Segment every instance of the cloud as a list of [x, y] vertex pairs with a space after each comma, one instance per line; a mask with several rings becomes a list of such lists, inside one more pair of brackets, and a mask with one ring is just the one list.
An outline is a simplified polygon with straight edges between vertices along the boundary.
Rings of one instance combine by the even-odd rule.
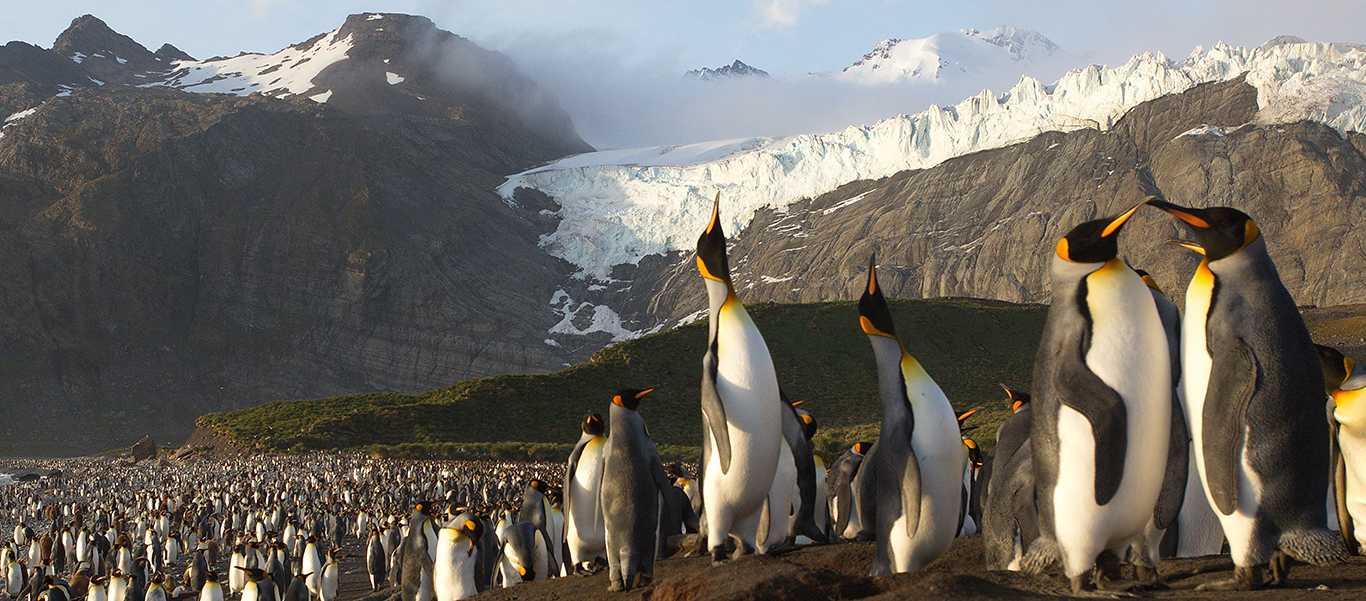
[[767, 28], [776, 29], [788, 29], [796, 25], [800, 19], [803, 7], [828, 4], [829, 0], [755, 0], [756, 8], [759, 15], [761, 25]]

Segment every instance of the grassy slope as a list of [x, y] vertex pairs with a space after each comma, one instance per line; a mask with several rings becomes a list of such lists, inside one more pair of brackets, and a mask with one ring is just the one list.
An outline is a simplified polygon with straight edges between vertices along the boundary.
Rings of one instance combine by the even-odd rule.
[[[705, 321], [682, 328], [617, 345], [600, 352], [588, 363], [551, 374], [504, 376], [475, 380], [420, 395], [380, 393], [316, 400], [275, 402], [238, 412], [207, 415], [199, 425], [272, 450], [345, 449], [388, 444], [388, 451], [411, 455], [430, 449], [445, 454], [459, 454], [461, 445], [445, 443], [516, 441], [551, 444], [539, 449], [556, 456], [577, 438], [580, 418], [590, 412], [606, 413], [612, 391], [618, 387], [659, 387], [641, 407], [653, 436], [665, 445], [700, 445], [699, 374], [706, 337]], [[762, 305], [750, 308], [772, 351], [782, 387], [794, 398], [804, 399], [822, 426], [821, 446], [831, 451], [849, 440], [873, 438], [880, 413], [871, 349], [859, 329], [853, 302], [800, 305]], [[899, 334], [959, 408], [986, 402], [999, 411], [980, 421], [979, 437], [987, 437], [1005, 409], [996, 381], [1027, 387], [1034, 350], [1044, 315], [1044, 307], [962, 299], [893, 302], [892, 307]]]

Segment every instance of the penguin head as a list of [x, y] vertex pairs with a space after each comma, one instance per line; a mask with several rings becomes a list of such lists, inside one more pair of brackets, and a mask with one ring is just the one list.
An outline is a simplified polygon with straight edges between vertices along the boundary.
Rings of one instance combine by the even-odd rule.
[[812, 439], [816, 433], [818, 428], [817, 422], [811, 414], [804, 411], [797, 413], [803, 427], [803, 434], [808, 441]]
[[1331, 392], [1338, 389], [1352, 376], [1355, 365], [1354, 360], [1344, 355], [1336, 349], [1327, 346], [1315, 344], [1316, 349], [1322, 370], [1326, 390]]
[[585, 417], [581, 426], [582, 432], [591, 436], [599, 436], [603, 434], [604, 430], [604, 424], [603, 419], [600, 414], [595, 413]]
[[484, 526], [479, 520], [473, 519], [467, 519], [461, 524], [459, 529], [463, 535], [472, 541], [479, 541], [482, 537]]
[[980, 411], [980, 407], [973, 407], [957, 415], [957, 423], [961, 430], [968, 419]]
[[612, 399], [613, 405], [633, 411], [637, 411], [641, 400], [653, 392], [656, 389], [652, 387], [644, 389], [623, 389], [616, 392]]
[[1139, 204], [1116, 216], [1085, 222], [1074, 227], [1056, 244], [1055, 251], [1057, 257], [1071, 263], [1104, 263], [1118, 256], [1118, 235], [1121, 229], [1142, 205]]
[[869, 262], [867, 280], [858, 305], [860, 327], [866, 335], [890, 338], [896, 339], [895, 329], [890, 311], [877, 280], [876, 271], [875, 256], [871, 256]]
[[719, 191], [714, 201], [713, 208], [707, 227], [698, 239], [696, 254], [696, 265], [701, 276], [705, 279], [720, 282], [730, 287], [730, 278], [726, 248], [726, 239], [719, 220]]
[[968, 458], [971, 465], [974, 469], [980, 469], [984, 464], [981, 451], [975, 439], [968, 436], [963, 436], [962, 441], [964, 446], [968, 452]]
[[1011, 406], [1012, 414], [1017, 413], [1030, 403], [1031, 399], [1029, 394], [1015, 389], [1003, 383], [999, 384], [1004, 391]]
[[1170, 214], [1190, 227], [1198, 241], [1203, 254], [1212, 262], [1232, 255], [1250, 245], [1261, 237], [1260, 229], [1251, 217], [1239, 210], [1229, 207], [1215, 207], [1200, 209], [1179, 206], [1154, 197], [1146, 201], [1151, 205]]
[[864, 456], [872, 447], [872, 443], [866, 442], [857, 442], [851, 447], [851, 451], [858, 456]]

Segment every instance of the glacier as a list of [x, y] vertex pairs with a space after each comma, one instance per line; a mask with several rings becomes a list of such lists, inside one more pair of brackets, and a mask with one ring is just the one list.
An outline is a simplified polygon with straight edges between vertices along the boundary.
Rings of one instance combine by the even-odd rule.
[[560, 203], [558, 227], [539, 241], [544, 250], [577, 266], [581, 278], [605, 279], [614, 265], [637, 262], [645, 256], [692, 248], [701, 225], [709, 218], [712, 197], [720, 193], [722, 224], [730, 234], [742, 230], [761, 208], [783, 211], [792, 203], [820, 195], [852, 181], [884, 177], [903, 170], [932, 167], [954, 157], [1024, 141], [1046, 131], [1068, 131], [1085, 128], [1108, 129], [1129, 109], [1160, 96], [1182, 92], [1201, 83], [1224, 81], [1243, 75], [1258, 90], [1259, 123], [1276, 123], [1310, 119], [1343, 131], [1366, 131], [1366, 45], [1292, 42], [1245, 48], [1221, 43], [1194, 50], [1186, 59], [1176, 62], [1157, 52], [1142, 53], [1115, 67], [1092, 65], [1067, 72], [1049, 86], [1027, 75], [1002, 94], [987, 89], [952, 106], [932, 106], [918, 113], [898, 115], [870, 125], [852, 126], [838, 131], [777, 138], [755, 138], [680, 146], [606, 151], [577, 155], [508, 177], [497, 192], [512, 204], [518, 188], [532, 188], [548, 195]]

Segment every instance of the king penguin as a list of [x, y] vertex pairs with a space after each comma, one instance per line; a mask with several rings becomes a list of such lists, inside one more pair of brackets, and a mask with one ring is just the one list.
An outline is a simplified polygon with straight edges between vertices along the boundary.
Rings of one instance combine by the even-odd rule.
[[1036, 500], [1029, 433], [1031, 428], [1030, 394], [1002, 384], [1012, 413], [997, 431], [994, 453], [980, 475], [983, 512], [981, 525], [985, 562], [988, 570], [1020, 571], [1024, 553], [1038, 536], [1038, 508]]
[[[1148, 202], [1191, 227], [1204, 256], [1187, 290], [1182, 343], [1183, 393], [1197, 466], [1228, 541], [1235, 568], [1232, 578], [1205, 584], [1205, 588], [1246, 590], [1285, 583], [1290, 565], [1285, 556], [1315, 565], [1341, 561], [1347, 554], [1341, 539], [1328, 531], [1325, 502], [1328, 486], [1330, 448], [1323, 410], [1326, 393], [1313, 342], [1292, 298], [1282, 283], [1256, 222], [1243, 212], [1225, 206], [1195, 210], [1152, 198]], [[1269, 582], [1262, 582], [1261, 569], [1270, 564]]]
[[1075, 594], [1089, 586], [1084, 577], [1101, 562], [1094, 585], [1106, 589], [1117, 568], [1118, 555], [1142, 537], [1158, 499], [1167, 465], [1172, 391], [1168, 339], [1151, 293], [1137, 274], [1118, 258], [1118, 236], [1125, 223], [1139, 210], [1141, 203], [1112, 218], [1089, 221], [1072, 228], [1056, 245], [1051, 270], [1052, 297], [1034, 367], [1030, 440], [1040, 524], [1040, 537], [1032, 543], [1023, 561], [1026, 571], [1038, 574], [1059, 559]]
[[965, 461], [962, 472], [960, 520], [957, 536], [974, 536], [980, 532], [981, 513], [980, 496], [980, 479], [984, 463], [982, 453], [976, 440], [969, 434], [976, 426], [965, 426], [966, 421], [981, 409], [974, 407], [958, 415], [957, 420], [961, 438], [966, 451]]
[[856, 483], [863, 464], [872, 447], [872, 443], [864, 442], [856, 442], [836, 459], [829, 467], [829, 510], [832, 532], [839, 538], [847, 540], [858, 540], [865, 531], [858, 512], [859, 504]]
[[630, 389], [618, 391], [613, 397], [609, 416], [610, 426], [604, 459], [602, 485], [600, 491], [606, 539], [606, 551], [609, 568], [609, 591], [624, 591], [650, 585], [657, 551], [661, 497], [672, 486], [664, 472], [654, 443], [650, 438], [639, 410], [640, 401], [654, 391], [653, 387], [640, 390]]
[[1146, 526], [1142, 543], [1137, 542], [1130, 548], [1130, 559], [1135, 568], [1136, 580], [1149, 585], [1158, 584], [1157, 560], [1176, 556], [1181, 535], [1179, 516], [1186, 494], [1190, 464], [1189, 449], [1189, 436], [1179, 392], [1180, 374], [1180, 337], [1181, 315], [1175, 304], [1163, 292], [1151, 275], [1141, 269], [1135, 271], [1148, 288], [1156, 306], [1166, 336], [1171, 378], [1171, 408], [1167, 464], [1160, 493], [1151, 518]]
[[1332, 389], [1329, 411], [1333, 472], [1334, 508], [1343, 541], [1352, 552], [1359, 554], [1366, 545], [1366, 370], [1357, 369], [1353, 360], [1332, 349], [1320, 347], [1320, 354], [1323, 359], [1325, 381]]
[[434, 567], [433, 587], [436, 601], [453, 601], [472, 597], [478, 593], [475, 567], [479, 560], [475, 556], [477, 550], [477, 543], [482, 534], [482, 525], [473, 515], [465, 513], [456, 517], [451, 525], [442, 528], [438, 535], [437, 552]]
[[945, 394], [897, 337], [889, 308], [877, 282], [875, 262], [870, 258], [866, 285], [858, 305], [859, 324], [870, 342], [875, 357], [883, 415], [879, 439], [862, 472], [869, 473], [861, 488], [862, 505], [872, 511], [863, 513], [863, 520], [872, 515], [877, 547], [871, 572], [874, 576], [918, 571], [942, 554], [954, 540], [961, 518], [963, 464], [967, 459], [955, 413]]
[[601, 415], [593, 414], [584, 418], [581, 428], [582, 434], [569, 458], [564, 483], [564, 493], [565, 537], [573, 569], [578, 573], [591, 573], [595, 563], [606, 559], [603, 519], [599, 498], [605, 444], [604, 423]]
[[708, 293], [708, 346], [702, 362], [701, 405], [704, 423], [703, 465], [701, 478], [704, 516], [706, 523], [706, 541], [713, 563], [724, 561], [723, 546], [728, 536], [737, 540], [736, 554], [751, 553], [756, 547], [757, 530], [777, 469], [783, 438], [781, 414], [782, 406], [775, 368], [765, 340], [736, 294], [730, 278], [724, 233], [720, 221], [718, 192], [707, 227], [699, 238], [695, 263]]

